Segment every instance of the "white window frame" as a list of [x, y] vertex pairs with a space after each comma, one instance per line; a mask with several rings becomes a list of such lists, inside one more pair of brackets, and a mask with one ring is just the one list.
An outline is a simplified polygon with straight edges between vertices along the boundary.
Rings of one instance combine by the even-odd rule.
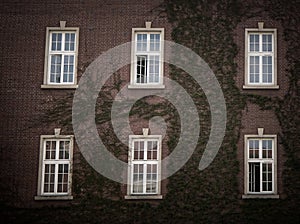
[[[162, 142], [162, 135], [148, 135], [148, 129], [143, 129], [146, 134], [140, 135], [129, 135], [129, 142], [128, 165], [128, 175], [127, 194], [124, 199], [162, 199], [161, 190], [161, 164]], [[157, 191], [155, 192], [147, 193], [146, 190], [147, 168], [146, 170], [148, 164], [157, 164], [157, 183], [156, 187]], [[133, 171], [134, 165], [143, 165], [143, 193], [133, 193]], [[157, 146], [157, 160], [147, 160], [147, 141], [157, 141], [158, 145]], [[134, 142], [137, 142], [143, 141], [145, 147], [143, 160], [134, 160]]]
[[[78, 87], [77, 82], [77, 68], [78, 56], [79, 34], [79, 27], [65, 27], [66, 21], [60, 21], [60, 27], [46, 27], [46, 40], [45, 51], [44, 74], [44, 79], [41, 88], [49, 89], [53, 88], [60, 89], [73, 89]], [[61, 81], [58, 83], [50, 81], [51, 59], [51, 55], [62, 55], [61, 61], [62, 59], [61, 66]], [[66, 55], [74, 56], [73, 77], [73, 82], [64, 82], [63, 79], [64, 59]], [[52, 33], [62, 33], [62, 46], [61, 51], [52, 51], [51, 47], [52, 39]], [[67, 51], [63, 50], [65, 42], [65, 33], [75, 33], [75, 46], [73, 51]]]
[[[245, 80], [243, 88], [246, 89], [279, 89], [279, 87], [277, 83], [277, 29], [269, 28], [263, 28], [264, 24], [263, 22], [259, 22], [258, 24], [258, 28], [246, 28], [245, 31]], [[264, 83], [262, 79], [262, 57], [264, 56], [271, 56], [272, 58], [272, 82], [270, 83]], [[259, 82], [257, 83], [251, 83], [250, 80], [250, 57], [252, 56], [258, 56], [259, 58]], [[262, 51], [262, 35], [264, 35], [265, 34], [271, 34], [272, 36], [272, 51], [268, 52], [266, 52]], [[251, 34], [255, 34], [259, 35], [259, 52], [250, 52], [250, 36]]]
[[[279, 195], [277, 193], [277, 135], [269, 135], [263, 134], [264, 128], [258, 128], [258, 134], [254, 135], [245, 135], [244, 138], [244, 194], [242, 197], [243, 199], [252, 198], [279, 198]], [[260, 163], [260, 188], [259, 192], [250, 191], [249, 187], [249, 183], [250, 179], [249, 180], [250, 163]], [[263, 186], [262, 164], [272, 164], [272, 191], [263, 191]], [[262, 153], [262, 140], [272, 140], [272, 158], [263, 158]], [[258, 158], [250, 158], [249, 147], [249, 140], [258, 140], [259, 146]]]
[[[165, 88], [164, 83], [163, 85], [164, 59], [164, 28], [152, 28], [151, 26], [151, 22], [146, 22], [146, 28], [133, 28], [132, 31], [132, 35], [131, 58], [130, 81], [129, 89], [161, 89]], [[148, 58], [151, 56], [159, 56], [159, 78], [158, 82], [146, 83], [138, 83], [137, 80], [137, 57], [140, 56], [144, 56]], [[137, 35], [139, 34], [146, 34], [147, 36], [147, 51], [137, 52]], [[160, 34], [160, 47], [159, 51], [149, 51], [150, 47], [150, 34]], [[149, 67], [149, 63], [147, 63], [147, 66], [146, 73], [150, 72]], [[149, 77], [149, 74], [146, 76]]]
[[[60, 129], [55, 129], [55, 135], [40, 135], [40, 155], [39, 164], [38, 183], [38, 187], [37, 196], [35, 196], [35, 200], [73, 200], [72, 191], [72, 173], [73, 157], [73, 153], [74, 135], [60, 135]], [[58, 192], [57, 188], [58, 184], [58, 169], [59, 165], [65, 165], [66, 163], [68, 166], [68, 182], [67, 192]], [[44, 190], [45, 166], [50, 164], [55, 166], [54, 179], [54, 192], [45, 192]], [[59, 141], [69, 141], [69, 158], [65, 159], [59, 159]], [[46, 159], [46, 142], [48, 141], [56, 142], [55, 158], [51, 159]]]

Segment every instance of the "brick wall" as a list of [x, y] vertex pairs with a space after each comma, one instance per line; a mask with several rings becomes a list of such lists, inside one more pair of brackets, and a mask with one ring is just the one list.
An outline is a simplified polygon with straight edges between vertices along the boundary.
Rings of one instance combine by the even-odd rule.
[[[78, 77], [80, 77], [88, 65], [102, 53], [113, 47], [131, 41], [132, 27], [145, 27], [145, 21], [152, 21], [152, 27], [165, 27], [165, 38], [171, 40], [171, 27], [166, 18], [160, 18], [156, 9], [162, 1], [137, 1], [63, 1], [42, 2], [35, 0], [30, 1], [2, 1], [0, 10], [1, 28], [1, 40], [0, 45], [1, 53], [0, 82], [1, 122], [0, 130], [1, 152], [1, 183], [3, 199], [21, 207], [28, 207], [50, 202], [37, 202], [33, 200], [37, 192], [37, 188], [40, 134], [53, 134], [54, 127], [59, 127], [59, 120], [51, 125], [45, 125], [38, 118], [50, 109], [55, 101], [62, 99], [75, 90], [41, 89], [44, 75], [44, 62], [46, 27], [58, 27], [61, 20], [66, 21], [66, 27], [79, 27]], [[128, 81], [130, 76], [128, 70], [124, 69], [122, 76]], [[62, 129], [62, 134], [71, 134], [71, 130]], [[75, 154], [80, 152], [75, 147]]]

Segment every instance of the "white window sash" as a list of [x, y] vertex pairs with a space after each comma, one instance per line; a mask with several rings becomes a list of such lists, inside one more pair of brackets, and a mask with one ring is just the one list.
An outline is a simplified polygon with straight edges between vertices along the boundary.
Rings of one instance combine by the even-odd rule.
[[[47, 80], [49, 84], [61, 85], [70, 84], [75, 84], [75, 75], [76, 55], [76, 51], [77, 47], [76, 45], [77, 37], [76, 32], [72, 31], [50, 31], [49, 34], [50, 35], [48, 47], [48, 73]], [[51, 59], [53, 55], [61, 55], [61, 59], [60, 78], [60, 82], [51, 82]], [[64, 74], [64, 64], [65, 56], [73, 56], [74, 59], [73, 64], [73, 81], [71, 82], [64, 82], [63, 78]], [[61, 46], [61, 50], [52, 50], [52, 34], [55, 33], [61, 33], [62, 35]], [[74, 50], [65, 50], [65, 36], [68, 32], [68, 34], [73, 34], [75, 35], [74, 42]]]
[[[161, 148], [159, 139], [155, 138], [148, 138], [146, 139], [132, 139], [131, 142], [131, 148], [129, 157], [130, 157], [129, 163], [130, 177], [130, 194], [133, 195], [156, 195], [159, 193], [160, 171], [161, 173], [159, 162], [160, 158]], [[134, 165], [143, 165], [143, 191], [141, 192], [133, 192], [134, 184], [134, 179], [133, 181], [134, 175]], [[156, 190], [155, 192], [147, 192], [147, 165], [156, 165], [156, 182], [155, 186]], [[153, 160], [151, 160], [147, 158], [148, 148], [148, 143], [149, 141], [153, 141], [157, 143], [157, 158]], [[144, 155], [143, 159], [134, 159], [134, 143], [136, 142], [144, 142], [144, 147], [143, 151]]]
[[[135, 56], [133, 57], [135, 58], [134, 63], [134, 84], [140, 85], [159, 84], [161, 79], [161, 67], [162, 43], [162, 39], [161, 32], [136, 32], [135, 34], [134, 53]], [[137, 75], [138, 77], [137, 70], [137, 57], [139, 56], [146, 56], [147, 60], [147, 67], [145, 76], [147, 77], [146, 82], [144, 83], [138, 83], [137, 80]], [[158, 71], [158, 81], [156, 82], [150, 82], [150, 78], [149, 71], [150, 73], [149, 64], [150, 56], [159, 56]], [[146, 51], [137, 51], [137, 45], [138, 41], [137, 40], [137, 36], [140, 34], [146, 34], [147, 36], [147, 44]], [[159, 44], [159, 50], [157, 51], [150, 51], [150, 34], [158, 34], [160, 35]]]
[[[248, 84], [251, 85], [270, 85], [270, 86], [275, 84], [275, 66], [274, 61], [275, 63], [274, 56], [275, 47], [274, 42], [274, 33], [260, 32], [259, 33], [253, 32], [248, 32], [248, 44], [247, 48], [248, 58], [247, 56], [248, 64], [248, 69], [247, 67], [248, 73]], [[263, 56], [271, 56], [272, 58], [272, 82], [263, 82], [263, 65], [262, 60]], [[250, 77], [250, 57], [252, 56], [259, 56], [259, 82], [251, 82]], [[268, 52], [269, 51], [262, 51], [263, 43], [262, 36], [265, 35], [271, 35], [272, 39], [272, 51]], [[250, 51], [250, 36], [253, 35], [259, 35], [259, 51], [257, 52], [254, 51]]]
[[[47, 196], [48, 195], [68, 195], [70, 192], [70, 180], [71, 180], [70, 176], [71, 162], [71, 140], [69, 139], [45, 139], [43, 143], [43, 157], [42, 168], [41, 195]], [[68, 188], [67, 192], [58, 192], [57, 188], [58, 186], [58, 168], [60, 164], [64, 165], [67, 164], [68, 166]], [[45, 182], [45, 166], [48, 165], [55, 165], [54, 178], [54, 191], [52, 192], [45, 192], [44, 186]], [[62, 141], [68, 141], [70, 142], [69, 147], [69, 159], [59, 159], [59, 143]], [[56, 142], [55, 155], [55, 159], [46, 159], [46, 143], [49, 141], [54, 141]]]
[[[247, 141], [247, 167], [247, 192], [250, 194], [265, 194], [274, 193], [275, 189], [275, 163], [274, 155], [275, 147], [274, 143], [275, 143], [274, 139], [270, 138], [249, 138]], [[254, 192], [250, 191], [249, 186], [251, 180], [250, 175], [250, 163], [259, 163], [260, 165], [260, 192]], [[272, 191], [263, 191], [263, 164], [272, 164]], [[271, 140], [272, 142], [272, 158], [262, 158], [263, 153], [262, 155], [263, 149], [262, 144], [263, 140]], [[249, 145], [250, 140], [258, 140], [259, 142], [259, 158], [250, 158], [250, 143]]]
[[[158, 182], [159, 182], [158, 178], [159, 172], [158, 163], [157, 161], [153, 161], [149, 162], [150, 161], [145, 161], [141, 160], [140, 162], [136, 161], [132, 162], [131, 171], [131, 194], [135, 195], [144, 194], [142, 195], [154, 194], [154, 195], [158, 194]], [[147, 165], [157, 165], [157, 170], [156, 174], [157, 176], [156, 187], [156, 191], [154, 192], [147, 192], [147, 188], [146, 190], [147, 184]], [[143, 165], [143, 181], [142, 185], [143, 187], [143, 192], [133, 192], [134, 182], [133, 177], [134, 169], [134, 165]]]

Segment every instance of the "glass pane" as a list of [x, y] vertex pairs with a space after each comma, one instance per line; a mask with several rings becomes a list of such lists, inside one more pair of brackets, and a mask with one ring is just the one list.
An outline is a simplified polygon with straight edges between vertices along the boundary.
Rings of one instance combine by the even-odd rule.
[[55, 165], [53, 164], [45, 164], [44, 175], [44, 192], [47, 193], [54, 192], [54, 186], [55, 170]]
[[58, 172], [61, 173], [63, 173], [63, 165], [61, 164], [59, 164]]
[[69, 141], [60, 141], [59, 144], [60, 145], [59, 150], [59, 159], [69, 159]]
[[63, 177], [60, 173], [58, 176], [58, 181], [60, 184], [63, 180]]
[[272, 140], [262, 140], [263, 152], [263, 158], [272, 158], [273, 143]]
[[66, 33], [65, 36], [65, 51], [74, 51], [75, 47], [75, 33]]
[[147, 83], [147, 56], [137, 56], [137, 81], [135, 82], [140, 83]]
[[262, 37], [262, 50], [265, 52], [272, 52], [272, 34], [263, 34]]
[[249, 158], [259, 158], [259, 140], [249, 140]]
[[156, 193], [157, 189], [157, 172], [156, 174], [157, 169], [157, 165], [155, 164], [148, 164], [147, 167], [147, 172], [146, 189], [146, 193]]
[[133, 176], [133, 193], [143, 193], [143, 165], [141, 164], [134, 164], [133, 171], [134, 169]]
[[262, 164], [263, 172], [263, 180], [262, 178], [263, 184], [263, 191], [272, 191], [272, 164], [270, 163], [264, 163]]
[[56, 153], [56, 141], [46, 141], [46, 148], [45, 159], [55, 159]]
[[58, 189], [57, 190], [59, 193], [62, 192], [62, 184], [58, 184]]
[[259, 35], [257, 34], [250, 34], [249, 43], [250, 48], [250, 52], [258, 52], [259, 50]]
[[142, 141], [135, 141], [134, 146], [134, 160], [143, 160], [144, 158], [144, 142]]
[[62, 55], [51, 55], [51, 62], [50, 69], [51, 67], [50, 74], [50, 82], [56, 83], [60, 83], [61, 71], [61, 59]]
[[74, 56], [72, 55], [68, 55], [64, 56], [64, 67], [63, 82], [73, 83], [71, 82], [73, 82], [74, 72]]
[[150, 34], [150, 51], [159, 51], [160, 49], [160, 34]]
[[50, 170], [49, 165], [50, 164], [46, 164], [45, 167], [45, 173], [49, 173]]
[[51, 48], [52, 51], [61, 51], [61, 47], [62, 43], [61, 45], [62, 37], [62, 33], [52, 33], [52, 37]]
[[249, 163], [249, 174], [248, 178], [249, 184], [249, 191], [252, 192], [260, 192], [260, 163]]
[[54, 184], [50, 184], [50, 192], [54, 192]]
[[51, 173], [55, 173], [55, 166], [56, 165], [52, 164], [50, 166], [50, 171]]
[[137, 51], [147, 51], [147, 34], [137, 34]]
[[157, 160], [157, 141], [148, 141], [147, 146], [147, 159], [150, 160]]
[[158, 83], [159, 81], [159, 56], [152, 56], [152, 54], [149, 58], [149, 83]]
[[272, 56], [263, 56], [262, 58], [263, 62], [262, 67], [263, 65], [263, 83], [272, 83]]
[[69, 149], [70, 145], [70, 141], [65, 141], [65, 149], [64, 153], [65, 151], [64, 157], [65, 159], [69, 159], [69, 151], [70, 147]]
[[63, 184], [63, 192], [68, 192], [68, 184]]
[[71, 50], [70, 49], [70, 42], [69, 44], [70, 39], [70, 35], [71, 34], [67, 33], [65, 35], [65, 51]]
[[259, 56], [250, 56], [249, 70], [250, 76], [250, 83], [259, 83]]
[[68, 183], [68, 174], [64, 174], [63, 177], [63, 181], [64, 183]]
[[68, 164], [64, 164], [64, 173], [68, 173], [69, 171], [69, 165]]
[[44, 192], [47, 193], [49, 192], [49, 185], [48, 184], [44, 184]]

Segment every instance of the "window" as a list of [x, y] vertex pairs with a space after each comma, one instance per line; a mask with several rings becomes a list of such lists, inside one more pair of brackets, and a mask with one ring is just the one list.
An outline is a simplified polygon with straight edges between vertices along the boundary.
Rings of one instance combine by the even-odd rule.
[[76, 88], [77, 79], [76, 75], [77, 65], [78, 39], [79, 28], [66, 28], [62, 20], [61, 23], [61, 27], [57, 28], [47, 27], [46, 45], [45, 62], [45, 66], [44, 85], [42, 85], [42, 88]]
[[72, 164], [73, 142], [73, 136], [65, 136], [57, 134], [53, 136], [51, 135], [45, 135], [41, 136], [40, 148], [40, 161], [39, 176], [38, 195], [36, 198], [37, 200], [46, 199], [72, 199], [71, 192], [71, 176]]
[[163, 81], [163, 48], [164, 28], [151, 28], [151, 23], [146, 21], [146, 28], [134, 28], [132, 36], [133, 41], [132, 52], [132, 62], [131, 71], [131, 82], [129, 88], [164, 88]]
[[276, 29], [263, 29], [263, 23], [259, 23], [259, 29], [246, 29], [246, 33], [245, 38], [246, 38], [245, 45], [245, 65], [246, 63], [245, 72], [245, 83], [244, 88], [278, 88], [277, 84], [276, 53]]
[[161, 199], [160, 190], [160, 175], [161, 145], [161, 136], [155, 135], [130, 135], [129, 138], [129, 149], [128, 166], [129, 164], [128, 173], [128, 187], [126, 199]]
[[277, 193], [276, 178], [277, 180], [276, 165], [276, 135], [262, 135], [264, 129], [259, 129], [260, 135], [245, 135], [245, 180], [246, 178], [245, 187], [245, 195], [251, 196], [260, 195], [264, 197], [268, 197], [268, 195], [274, 195]]

